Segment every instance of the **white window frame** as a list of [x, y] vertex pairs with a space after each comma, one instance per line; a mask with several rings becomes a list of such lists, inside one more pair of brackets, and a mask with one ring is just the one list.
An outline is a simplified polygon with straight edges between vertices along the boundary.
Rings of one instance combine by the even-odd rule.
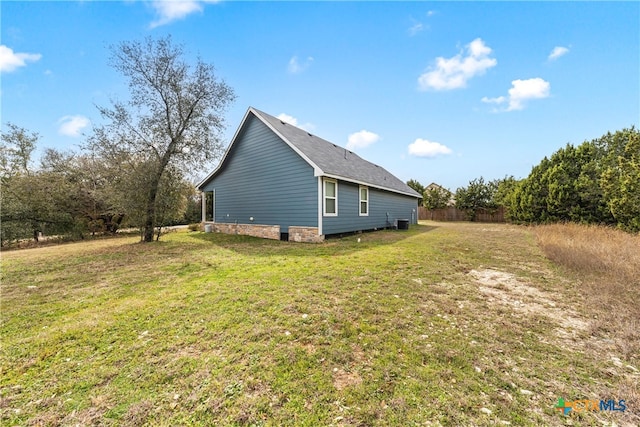
[[[323, 216], [338, 216], [338, 184], [337, 180], [328, 178], [323, 178]], [[335, 197], [327, 196], [326, 187], [328, 183], [333, 183], [335, 187]], [[326, 202], [328, 198], [335, 200], [335, 212], [327, 212], [327, 204]]]
[[[358, 208], [359, 216], [368, 216], [369, 214], [369, 199], [370, 195], [369, 188], [366, 186], [362, 186], [362, 184], [359, 188], [358, 192], [359, 196], [359, 201]], [[366, 190], [366, 199], [362, 200], [362, 190]], [[362, 213], [362, 203], [366, 203], [366, 212]]]
[[[202, 194], [202, 208], [203, 206], [202, 215], [202, 221], [205, 222], [215, 222], [215, 202], [216, 190], [214, 189], [209, 191], [204, 191]], [[211, 207], [212, 215], [212, 219], [209, 221], [206, 215], [208, 207], [206, 201], [207, 197], [207, 193], [212, 193], [212, 203]]]

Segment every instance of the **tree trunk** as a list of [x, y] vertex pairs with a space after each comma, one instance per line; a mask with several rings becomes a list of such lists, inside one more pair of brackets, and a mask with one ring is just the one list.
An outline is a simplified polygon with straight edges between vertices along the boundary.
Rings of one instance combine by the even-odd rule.
[[156, 203], [160, 182], [165, 169], [169, 162], [170, 156], [169, 154], [173, 148], [174, 142], [171, 142], [167, 151], [161, 160], [156, 174], [150, 184], [149, 195], [147, 202], [146, 216], [145, 221], [143, 242], [154, 242], [155, 215]]
[[153, 242], [154, 234], [154, 228], [155, 206], [155, 194], [152, 196], [150, 196], [147, 202], [147, 208], [144, 228], [143, 237], [143, 242]]
[[155, 206], [160, 178], [157, 177], [152, 181], [147, 202], [146, 216], [144, 225], [143, 240], [145, 242], [154, 242], [155, 210]]

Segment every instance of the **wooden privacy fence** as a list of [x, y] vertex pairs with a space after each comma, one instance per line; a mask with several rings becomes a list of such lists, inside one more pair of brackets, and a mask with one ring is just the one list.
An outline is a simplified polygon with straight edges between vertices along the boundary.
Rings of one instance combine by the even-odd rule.
[[[424, 207], [419, 207], [419, 219], [422, 220], [449, 221], [469, 221], [468, 217], [465, 211], [453, 207], [449, 207], [441, 209], [428, 209]], [[500, 207], [495, 210], [477, 209], [475, 221], [478, 222], [506, 222], [505, 215], [505, 211], [504, 207]]]

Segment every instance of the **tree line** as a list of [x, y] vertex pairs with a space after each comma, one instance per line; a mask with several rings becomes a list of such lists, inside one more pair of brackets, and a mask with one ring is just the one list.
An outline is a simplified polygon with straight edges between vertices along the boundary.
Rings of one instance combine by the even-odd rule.
[[[465, 211], [472, 221], [479, 209], [495, 209], [500, 206], [505, 208], [507, 218], [516, 223], [578, 222], [616, 226], [630, 232], [640, 232], [640, 132], [632, 126], [577, 145], [568, 144], [534, 166], [527, 178], [516, 180], [513, 176], [487, 182], [481, 177], [470, 181], [468, 185], [457, 189], [454, 196], [456, 207]], [[406, 183], [423, 195], [423, 205], [431, 209], [443, 208], [451, 193], [445, 189], [426, 190], [415, 179]]]
[[640, 132], [632, 126], [585, 142], [576, 147], [570, 144], [560, 149], [534, 167], [528, 177], [518, 182], [514, 187], [507, 200], [510, 217], [517, 222], [540, 223], [566, 221], [614, 225], [631, 232], [640, 232]]
[[506, 203], [506, 199], [517, 181], [512, 177], [508, 177], [491, 181], [486, 181], [481, 177], [471, 180], [467, 186], [458, 188], [455, 193], [445, 188], [436, 185], [434, 186], [424, 187], [416, 180], [411, 179], [406, 183], [413, 189], [423, 195], [422, 201], [422, 205], [428, 209], [443, 209], [452, 206], [465, 212], [468, 220], [474, 221], [479, 210], [494, 211], [500, 207], [504, 207]]
[[233, 90], [217, 77], [213, 66], [198, 59], [193, 64], [186, 62], [184, 48], [167, 37], [158, 39], [147, 38], [142, 41], [123, 42], [111, 47], [110, 65], [127, 79], [130, 98], [124, 101], [114, 100], [110, 106], [97, 106], [105, 124], [95, 126], [79, 152], [65, 152], [51, 149], [45, 150], [38, 163], [32, 158], [39, 139], [38, 135], [9, 122], [3, 128], [0, 149], [1, 210], [0, 237], [2, 245], [32, 236], [36, 241], [41, 233], [81, 237], [99, 232], [114, 232], [123, 226], [140, 228], [142, 241], [149, 242], [159, 238], [161, 227], [180, 221], [200, 221], [200, 206], [193, 184], [188, 181], [184, 171], [200, 167], [205, 163], [220, 157], [222, 150], [223, 113], [235, 97]]
[[[24, 239], [32, 239], [37, 242], [41, 236], [62, 236], [73, 239], [81, 239], [90, 235], [115, 233], [122, 228], [144, 228], [146, 209], [145, 197], [149, 189], [149, 174], [152, 167], [143, 160], [127, 156], [117, 160], [100, 156], [90, 152], [64, 152], [53, 149], [46, 149], [40, 159], [32, 159], [40, 136], [7, 122], [0, 147], [1, 212], [0, 241], [3, 247]], [[158, 238], [162, 227], [175, 224], [200, 221], [200, 201], [194, 187], [177, 168], [172, 167], [163, 174], [159, 193], [156, 198], [154, 229]]]

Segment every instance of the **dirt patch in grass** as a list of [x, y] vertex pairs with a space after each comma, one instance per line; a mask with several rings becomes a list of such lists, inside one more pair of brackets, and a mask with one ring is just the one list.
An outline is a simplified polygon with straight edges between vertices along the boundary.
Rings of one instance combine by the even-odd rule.
[[348, 387], [354, 386], [358, 385], [362, 383], [362, 379], [360, 375], [356, 372], [348, 372], [341, 368], [333, 368], [333, 383], [334, 387], [338, 390], [342, 390]]
[[557, 296], [540, 290], [528, 283], [517, 278], [514, 274], [493, 269], [471, 270], [468, 274], [480, 285], [478, 289], [489, 302], [501, 304], [509, 307], [519, 314], [530, 315], [541, 315], [549, 318], [567, 333], [567, 329], [582, 332], [587, 330], [588, 324], [577, 312], [561, 304]]
[[144, 425], [154, 408], [154, 404], [149, 400], [143, 400], [141, 401], [130, 405], [122, 420], [126, 425], [135, 426]]

